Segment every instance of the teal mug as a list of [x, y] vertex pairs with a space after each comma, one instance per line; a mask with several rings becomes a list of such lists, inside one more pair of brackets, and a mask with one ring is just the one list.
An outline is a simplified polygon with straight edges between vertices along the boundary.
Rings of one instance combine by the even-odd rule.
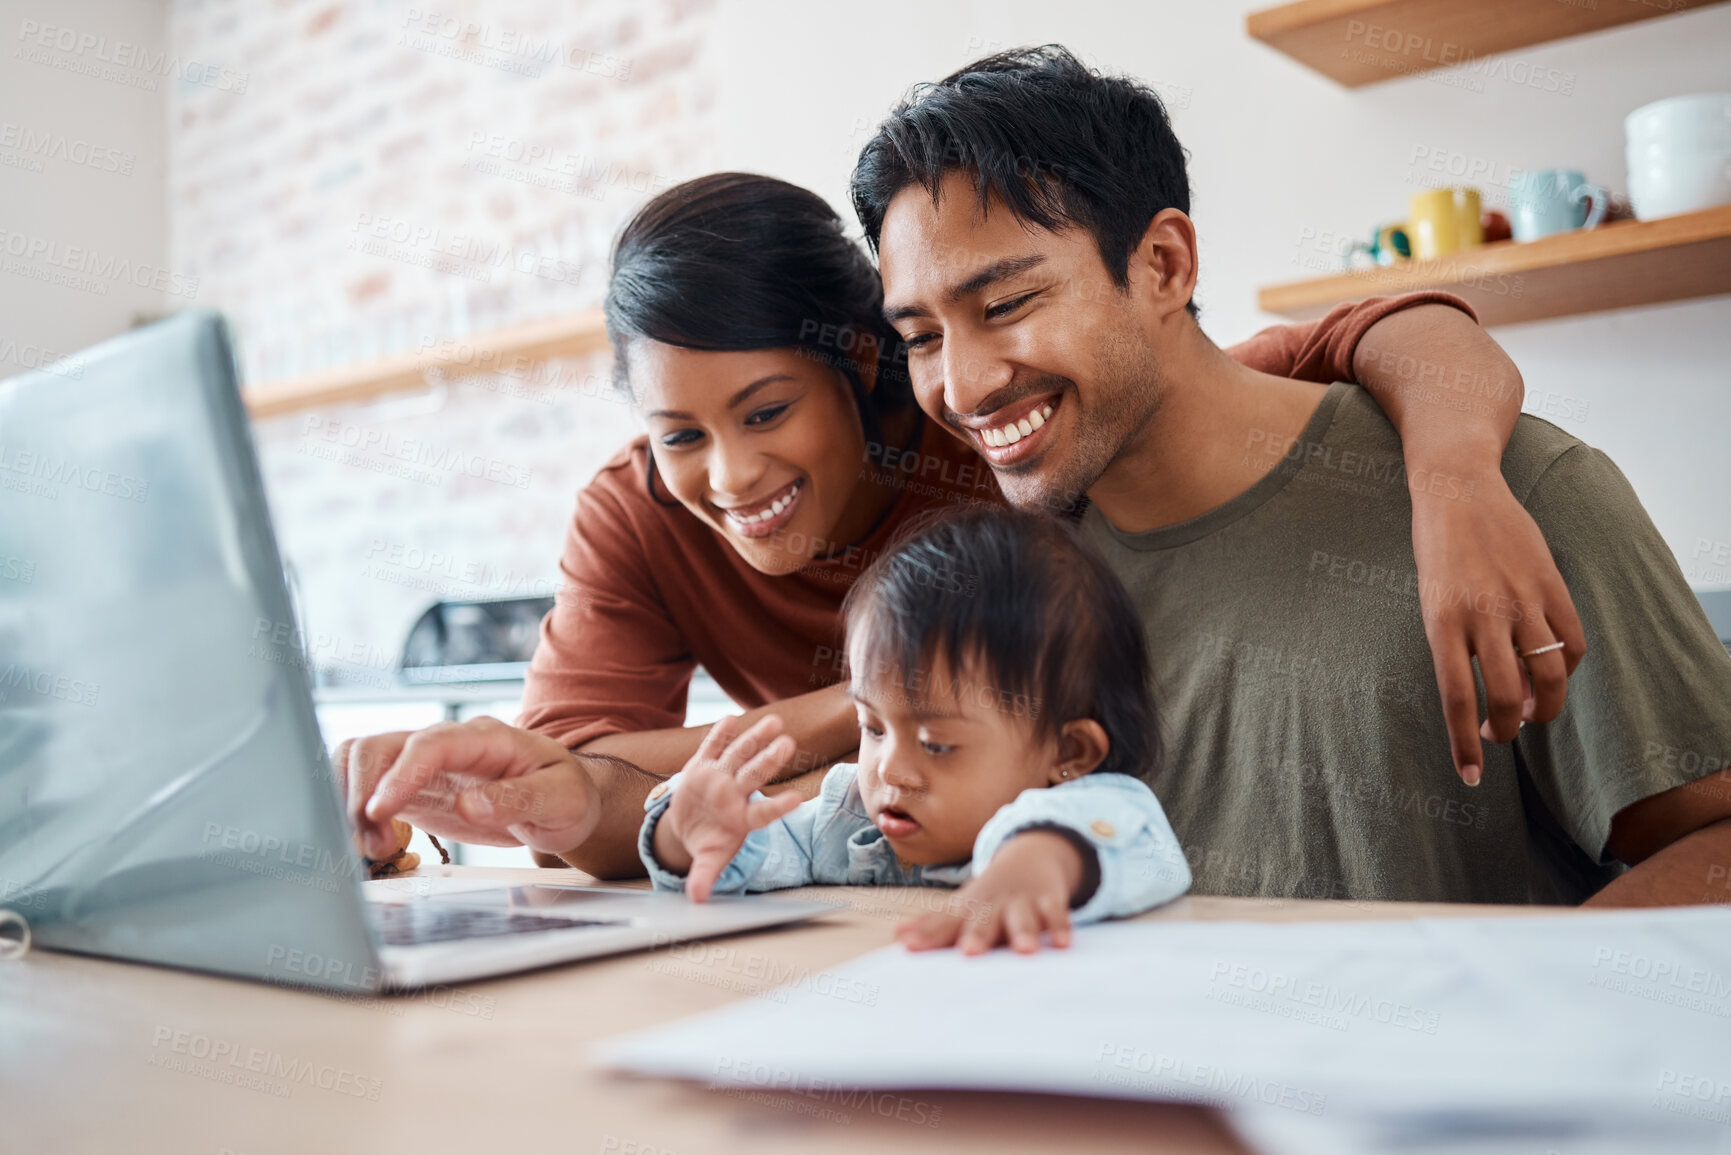
[[1347, 269], [1356, 265], [1355, 255], [1362, 252], [1368, 255], [1372, 263], [1379, 266], [1388, 266], [1412, 256], [1408, 234], [1404, 225], [1398, 223], [1382, 226], [1377, 229], [1369, 243], [1359, 242], [1352, 244], [1344, 255]]
[[1580, 171], [1563, 168], [1516, 172], [1509, 181], [1512, 233], [1516, 241], [1531, 241], [1547, 235], [1583, 228], [1593, 228], [1601, 223], [1609, 206], [1609, 195], [1604, 188], [1588, 183]]

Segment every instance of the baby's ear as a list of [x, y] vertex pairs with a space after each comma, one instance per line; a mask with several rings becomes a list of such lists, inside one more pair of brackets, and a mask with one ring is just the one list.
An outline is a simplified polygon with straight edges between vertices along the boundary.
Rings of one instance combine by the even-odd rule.
[[1050, 784], [1076, 780], [1094, 771], [1106, 758], [1110, 751], [1110, 739], [1100, 724], [1092, 719], [1079, 719], [1064, 724], [1060, 731], [1058, 746], [1058, 758], [1050, 772]]

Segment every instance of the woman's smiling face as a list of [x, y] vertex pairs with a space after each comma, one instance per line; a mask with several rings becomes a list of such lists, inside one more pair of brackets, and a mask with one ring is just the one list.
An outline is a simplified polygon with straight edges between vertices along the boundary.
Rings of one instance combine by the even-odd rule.
[[838, 372], [792, 348], [725, 352], [693, 350], [640, 338], [629, 343], [625, 355], [634, 402], [644, 418], [657, 471], [669, 494], [721, 535], [754, 568], [767, 574], [785, 574], [864, 537], [882, 509], [879, 487], [866, 484], [865, 441], [861, 418], [846, 381]]

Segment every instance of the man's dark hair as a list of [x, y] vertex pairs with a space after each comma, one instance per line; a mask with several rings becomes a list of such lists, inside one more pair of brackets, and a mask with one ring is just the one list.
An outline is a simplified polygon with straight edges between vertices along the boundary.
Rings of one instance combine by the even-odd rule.
[[1053, 231], [1075, 226], [1088, 230], [1115, 285], [1127, 286], [1129, 260], [1154, 216], [1167, 207], [1189, 212], [1190, 192], [1184, 151], [1174, 135], [1163, 102], [1149, 86], [1128, 77], [1106, 76], [1087, 67], [1061, 45], [1014, 49], [978, 60], [937, 83], [917, 85], [882, 124], [863, 150], [851, 180], [851, 198], [875, 252], [889, 202], [904, 188], [919, 183], [936, 200], [943, 177], [956, 169], [972, 175], [982, 210], [996, 197], [1020, 220]]
[[[843, 603], [851, 649], [864, 666], [851, 672], [871, 685], [889, 686], [918, 702], [946, 695], [1029, 719], [1036, 734], [1056, 739], [1065, 723], [1087, 717], [1097, 721], [1109, 738], [1110, 752], [1096, 770], [1149, 778], [1160, 768], [1161, 752], [1146, 643], [1140, 618], [1127, 592], [1104, 559], [1066, 522], [1036, 513], [981, 506], [921, 522], [863, 574]], [[934, 670], [947, 666], [954, 684], [934, 684]], [[962, 685], [964, 676], [981, 685]]]

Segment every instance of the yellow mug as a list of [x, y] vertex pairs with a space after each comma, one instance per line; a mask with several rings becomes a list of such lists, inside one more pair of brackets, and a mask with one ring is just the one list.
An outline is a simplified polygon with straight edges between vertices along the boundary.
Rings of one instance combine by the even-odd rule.
[[1412, 255], [1420, 260], [1433, 258], [1479, 245], [1483, 239], [1480, 193], [1473, 188], [1443, 188], [1423, 190], [1410, 198], [1407, 232], [1412, 248]]

